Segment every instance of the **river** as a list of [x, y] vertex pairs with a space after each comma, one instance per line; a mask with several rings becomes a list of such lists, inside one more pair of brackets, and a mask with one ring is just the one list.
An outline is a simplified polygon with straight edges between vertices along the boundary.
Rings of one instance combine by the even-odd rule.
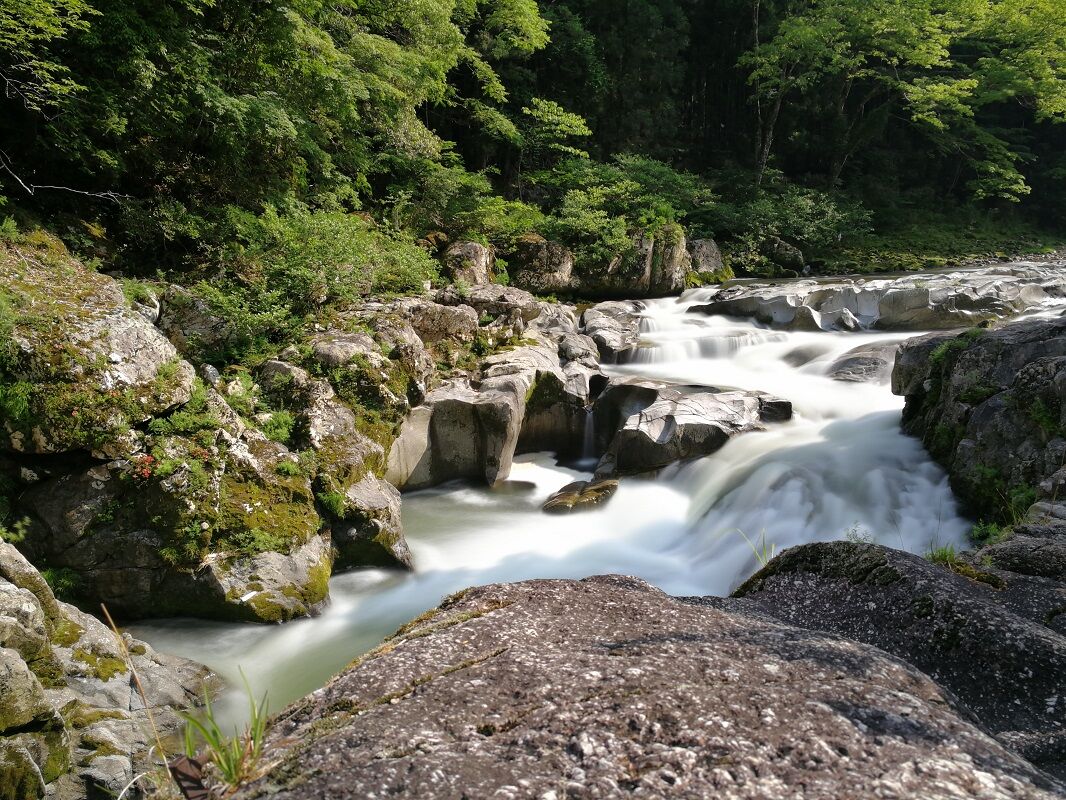
[[[402, 518], [417, 570], [409, 575], [373, 570], [335, 576], [331, 582], [332, 603], [321, 616], [277, 626], [170, 620], [135, 625], [130, 631], [162, 651], [179, 654], [207, 664], [236, 686], [243, 671], [257, 695], [266, 692], [275, 710], [318, 687], [405, 622], [437, 604], [445, 595], [471, 585], [527, 579], [618, 573], [638, 576], [674, 595], [725, 595], [759, 567], [761, 558], [804, 542], [857, 538], [919, 553], [941, 545], [963, 546], [971, 523], [959, 516], [944, 472], [929, 459], [919, 442], [900, 433], [901, 400], [883, 383], [854, 383], [829, 379], [827, 369], [839, 355], [863, 343], [895, 343], [916, 333], [805, 333], [768, 330], [749, 321], [685, 313], [706, 298], [700, 289], [678, 299], [651, 300], [642, 323], [642, 346], [629, 364], [609, 368], [611, 372], [717, 386], [764, 390], [794, 402], [794, 420], [735, 438], [712, 456], [666, 469], [652, 479], [626, 478], [616, 496], [600, 510], [566, 516], [547, 516], [539, 510], [542, 502], [565, 483], [590, 474], [591, 462], [561, 466], [548, 454], [518, 457], [508, 483], [496, 489], [455, 484], [405, 495]], [[239, 720], [243, 699], [236, 692], [223, 699], [223, 714]]]

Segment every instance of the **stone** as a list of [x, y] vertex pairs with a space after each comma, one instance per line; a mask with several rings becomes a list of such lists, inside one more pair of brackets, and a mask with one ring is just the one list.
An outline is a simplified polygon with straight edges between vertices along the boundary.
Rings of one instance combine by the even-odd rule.
[[0, 736], [13, 729], [21, 728], [41, 717], [50, 716], [52, 710], [46, 700], [40, 682], [17, 651], [4, 647], [0, 647]]
[[454, 282], [471, 286], [491, 283], [495, 273], [495, 255], [491, 246], [471, 241], [460, 241], [449, 246], [444, 255], [445, 271]]
[[638, 301], [610, 301], [595, 305], [585, 310], [581, 317], [582, 332], [595, 342], [599, 350], [600, 358], [603, 363], [618, 363], [624, 358], [624, 354], [636, 347], [640, 334], [640, 315], [645, 306]]
[[378, 567], [412, 569], [412, 557], [404, 536], [400, 508], [400, 494], [392, 485], [368, 473], [363, 478], [347, 487], [343, 495], [343, 506], [340, 513], [331, 523], [332, 543], [337, 552], [335, 567], [339, 570], [351, 567]]
[[797, 247], [776, 236], [771, 236], [762, 242], [759, 252], [777, 266], [798, 273], [803, 271], [806, 263], [802, 251]]
[[619, 481], [610, 479], [600, 479], [600, 480], [572, 482], [550, 496], [542, 506], [542, 510], [551, 514], [564, 514], [577, 511], [590, 510], [600, 507], [608, 502], [618, 489]]
[[156, 323], [159, 328], [183, 355], [214, 361], [223, 353], [234, 332], [225, 318], [211, 310], [207, 303], [185, 288], [172, 284], [167, 287], [161, 300], [161, 309]]
[[831, 634], [784, 625], [761, 616], [725, 612], [699, 601], [672, 598], [636, 579], [610, 576], [576, 581], [546, 580], [478, 588], [455, 595], [348, 668], [324, 688], [282, 713], [268, 737], [264, 757], [268, 772], [235, 793], [236, 800], [353, 796], [430, 797], [551, 796], [752, 798], [782, 796], [799, 786], [807, 798], [869, 797], [1053, 798], [1062, 786], [1000, 744], [952, 706], [952, 698], [916, 669], [876, 648]]
[[861, 345], [848, 351], [835, 360], [829, 367], [827, 374], [831, 378], [838, 381], [862, 383], [889, 383], [895, 361], [895, 355], [899, 347], [896, 343], [886, 344]]
[[709, 455], [720, 448], [735, 434], [766, 429], [764, 423], [785, 421], [791, 417], [791, 403], [756, 392], [720, 391], [712, 388], [674, 385], [651, 381], [624, 379], [609, 384], [594, 406], [597, 436], [609, 435], [610, 441], [596, 471], [598, 476], [654, 471], [677, 461]]
[[1057, 483], [1043, 484], [1058, 472], [1066, 457], [1066, 415], [1066, 318], [1024, 320], [994, 328], [974, 328], [962, 333], [928, 335], [902, 343], [892, 377], [892, 391], [907, 397], [903, 417], [904, 431], [921, 438], [931, 455], [947, 469], [954, 492], [976, 518], [1002, 522], [1017, 522], [1034, 502], [1055, 498]]
[[1066, 276], [1053, 266], [1032, 264], [1008, 264], [967, 271], [876, 279], [846, 279], [806, 280], [771, 283], [751, 283], [723, 288], [711, 296], [708, 303], [689, 309], [694, 313], [752, 317], [766, 324], [783, 328], [842, 330], [873, 328], [892, 330], [938, 330], [956, 328], [1009, 317], [1041, 306], [1048, 300], [1066, 295]]
[[404, 316], [417, 333], [422, 342], [429, 346], [445, 341], [463, 344], [473, 342], [478, 332], [478, 313], [469, 305], [446, 305], [419, 298], [405, 298], [395, 302], [394, 308]]
[[726, 265], [717, 243], [713, 239], [703, 238], [688, 241], [688, 249], [691, 260], [691, 268], [699, 277], [702, 283], [722, 283], [735, 277], [732, 268]]
[[655, 233], [645, 231], [637, 233], [633, 238], [631, 251], [617, 256], [602, 265], [585, 263], [576, 265], [576, 274], [573, 281], [574, 292], [580, 296], [600, 299], [604, 297], [627, 298], [657, 297], [677, 293], [685, 288], [688, 275], [691, 270], [691, 258], [687, 249], [684, 231], [677, 224], [665, 225]]
[[[975, 559], [975, 565], [956, 564], [957, 573], [917, 556], [871, 544], [835, 542], [800, 545], [779, 555], [734, 593], [745, 601], [736, 608], [772, 616], [789, 625], [844, 635], [896, 655], [930, 676], [993, 733], [1014, 736], [1061, 735], [1062, 720], [1066, 717], [1066, 636], [1046, 625], [1066, 593], [1048, 597], [1050, 608], [1026, 608], [1035, 593], [1034, 583]], [[1066, 748], [1047, 755], [1039, 765], [1066, 778]], [[1020, 606], [1015, 594], [1027, 597]]]
[[455, 287], [448, 287], [437, 292], [435, 298], [438, 303], [449, 306], [470, 306], [481, 316], [488, 316], [494, 318], [515, 314], [525, 323], [533, 322], [543, 311], [543, 304], [528, 292], [518, 288], [493, 284], [471, 286], [462, 292]]
[[76, 452], [110, 453], [122, 451], [133, 437], [129, 429], [189, 401], [195, 375], [192, 365], [181, 359], [175, 347], [145, 318], [128, 307], [119, 283], [69, 258], [51, 267], [36, 259], [20, 259], [0, 255], [0, 283], [25, 313], [16, 316], [11, 336], [20, 353], [11, 379], [26, 383], [26, 413], [5, 416], [1, 433], [5, 447], [18, 453], [47, 455]]
[[571, 289], [574, 267], [574, 257], [570, 250], [558, 242], [550, 241], [535, 233], [528, 233], [519, 238], [515, 248], [515, 252], [508, 265], [511, 285], [541, 295], [566, 292]]

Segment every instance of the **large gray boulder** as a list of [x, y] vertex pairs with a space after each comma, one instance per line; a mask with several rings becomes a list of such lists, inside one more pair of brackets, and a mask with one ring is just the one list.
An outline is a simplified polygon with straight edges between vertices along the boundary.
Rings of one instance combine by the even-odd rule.
[[[1009, 557], [992, 567], [984, 557], [939, 567], [918, 556], [870, 544], [838, 542], [803, 545], [783, 552], [734, 594], [744, 599], [736, 608], [770, 615], [790, 625], [839, 634], [881, 648], [915, 665], [948, 691], [991, 732], [1041, 766], [1066, 778], [1066, 737], [1062, 726], [1066, 711], [1066, 630], [1053, 622], [1066, 598], [1066, 585], [1009, 571]], [[1024, 553], [1027, 564], [1035, 552]]]
[[666, 225], [654, 233], [640, 232], [634, 236], [631, 250], [615, 257], [605, 264], [578, 263], [572, 284], [574, 293], [582, 297], [601, 298], [607, 297], [624, 298], [656, 297], [679, 293], [685, 288], [687, 277], [691, 269], [691, 257], [687, 249], [684, 231], [677, 225]]
[[460, 241], [449, 246], [444, 255], [444, 263], [447, 274], [455, 282], [470, 286], [491, 283], [495, 270], [495, 255], [491, 246], [471, 241]]
[[735, 277], [733, 271], [725, 262], [719, 247], [715, 240], [707, 238], [702, 238], [688, 241], [688, 249], [691, 260], [691, 269], [699, 278], [702, 283], [721, 283]]
[[562, 244], [544, 239], [541, 235], [531, 233], [520, 238], [516, 246], [516, 251], [508, 266], [511, 285], [541, 295], [566, 292], [572, 288], [574, 261], [572, 252]]
[[766, 422], [782, 422], [791, 418], [791, 403], [758, 392], [722, 391], [709, 387], [673, 385], [659, 382], [629, 379], [615, 380], [610, 383], [597, 400], [594, 409], [597, 440], [610, 439], [596, 472], [598, 476], [654, 471], [677, 461], [709, 455], [719, 449], [733, 436], [748, 432], [764, 430]]
[[885, 279], [808, 280], [769, 284], [756, 283], [724, 288], [710, 297], [708, 303], [692, 308], [692, 312], [752, 317], [765, 324], [792, 329], [852, 330], [859, 326], [891, 330], [938, 330], [955, 328], [1008, 317], [1039, 307], [1048, 300], [1066, 295], [1066, 273], [1052, 265], [1001, 265], [975, 270]]
[[640, 334], [640, 315], [645, 306], [638, 301], [607, 301], [586, 309], [582, 315], [582, 332], [593, 340], [599, 348], [600, 359], [604, 363], [617, 363], [624, 358], [624, 354], [636, 347]]
[[701, 602], [672, 598], [632, 578], [601, 577], [578, 581], [540, 581], [482, 587], [452, 597], [280, 716], [264, 750], [267, 773], [238, 792], [236, 798], [415, 797], [777, 797], [800, 790], [805, 797], [1052, 798], [1062, 787], [1003, 746], [952, 707], [952, 698], [922, 673], [875, 647], [745, 614], [727, 613]]

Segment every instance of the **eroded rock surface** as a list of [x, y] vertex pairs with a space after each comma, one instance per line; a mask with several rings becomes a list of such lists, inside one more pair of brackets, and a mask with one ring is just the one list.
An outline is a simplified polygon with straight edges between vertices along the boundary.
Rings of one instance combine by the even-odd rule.
[[[117, 796], [136, 774], [150, 765], [147, 753], [152, 744], [148, 711], [162, 737], [170, 736], [184, 724], [176, 712], [197, 704], [205, 686], [210, 690], [218, 684], [207, 669], [190, 661], [157, 653], [148, 645], [124, 634], [121, 640], [98, 620], [56, 599], [39, 573], [9, 544], [0, 541], [0, 796], [7, 798], [73, 798]], [[144, 693], [143, 699], [132, 678], [135, 669]]]
[[265, 750], [270, 772], [238, 793], [237, 798], [418, 797], [699, 797], [748, 798], [784, 796], [801, 786], [804, 798], [882, 797], [1051, 798], [1062, 788], [953, 709], [950, 698], [925, 675], [878, 649], [831, 634], [806, 630], [670, 597], [633, 578], [601, 577], [578, 581], [537, 581], [467, 590], [412, 623], [326, 686], [281, 714]]
[[744, 600], [739, 608], [768, 614], [792, 625], [839, 634], [881, 648], [913, 664], [950, 692], [995, 735], [1043, 768], [1066, 778], [1066, 635], [1059, 617], [1066, 601], [1066, 583], [1009, 571], [1009, 557], [992, 566], [980, 557], [945, 568], [918, 556], [871, 544], [836, 542], [802, 545], [780, 554], [735, 593]]
[[855, 279], [847, 281], [809, 280], [768, 284], [758, 283], [728, 287], [708, 294], [708, 303], [693, 308], [692, 312], [750, 317], [769, 325], [792, 329], [854, 330], [860, 327], [893, 330], [936, 330], [974, 325], [980, 322], [1005, 318], [1038, 307], [1048, 299], [1066, 296], [1066, 278], [1061, 269], [1043, 265], [1012, 264], [977, 270], [886, 279]]

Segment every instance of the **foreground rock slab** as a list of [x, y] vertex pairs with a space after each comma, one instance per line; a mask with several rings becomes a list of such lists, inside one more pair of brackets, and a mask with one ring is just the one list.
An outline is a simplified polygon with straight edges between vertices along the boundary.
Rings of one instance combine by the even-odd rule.
[[684, 797], [755, 798], [801, 795], [805, 798], [884, 797], [1051, 798], [1060, 787], [953, 710], [944, 694], [930, 679], [882, 651], [829, 634], [803, 630], [669, 596], [633, 578], [601, 577], [578, 581], [540, 581], [483, 587], [458, 594], [411, 624], [325, 687], [280, 715], [266, 747], [267, 775], [238, 792], [237, 798], [434, 797]]

